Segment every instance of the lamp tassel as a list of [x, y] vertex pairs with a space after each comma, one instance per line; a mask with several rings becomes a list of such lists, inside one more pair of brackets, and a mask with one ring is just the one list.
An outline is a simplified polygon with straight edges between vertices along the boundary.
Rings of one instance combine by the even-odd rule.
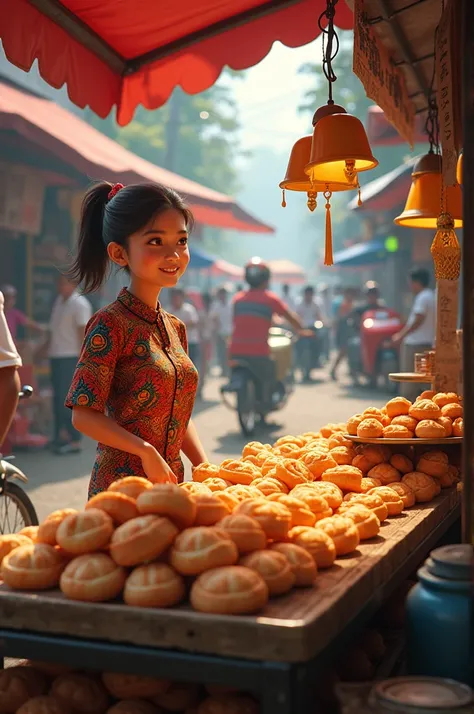
[[441, 213], [437, 220], [437, 231], [430, 249], [434, 263], [436, 280], [458, 280], [460, 275], [461, 253], [461, 248], [454, 229], [454, 221], [451, 215], [447, 213]]
[[287, 204], [286, 202], [286, 198], [285, 189], [282, 189], [282, 201], [281, 206], [284, 208], [286, 208]]
[[330, 200], [332, 194], [329, 190], [324, 193], [326, 200], [325, 209], [326, 207], [326, 220], [325, 243], [325, 252], [324, 265], [329, 266], [333, 266], [333, 258], [332, 235], [331, 213], [330, 210], [331, 209]]

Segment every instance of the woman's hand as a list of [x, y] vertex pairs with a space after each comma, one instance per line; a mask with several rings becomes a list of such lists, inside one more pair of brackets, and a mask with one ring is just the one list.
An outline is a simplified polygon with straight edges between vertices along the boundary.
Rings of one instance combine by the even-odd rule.
[[177, 478], [167, 463], [154, 447], [150, 444], [145, 444], [145, 445], [141, 458], [143, 469], [149, 480], [153, 483], [177, 483]]

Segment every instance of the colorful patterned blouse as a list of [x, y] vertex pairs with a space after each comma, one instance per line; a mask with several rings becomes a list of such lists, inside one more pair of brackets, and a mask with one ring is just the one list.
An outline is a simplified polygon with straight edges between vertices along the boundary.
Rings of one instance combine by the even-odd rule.
[[[197, 371], [187, 354], [186, 328], [181, 321], [161, 309], [153, 309], [131, 294], [127, 289], [122, 289], [116, 301], [97, 312], [88, 323], [83, 346], [66, 402], [67, 407], [85, 406], [108, 415], [126, 429], [152, 444], [169, 464], [180, 482], [183, 478], [183, 466], [180, 456], [180, 451], [192, 411], [198, 382]], [[112, 481], [127, 475], [145, 476], [139, 457], [99, 443], [89, 486], [89, 497], [108, 488]]]

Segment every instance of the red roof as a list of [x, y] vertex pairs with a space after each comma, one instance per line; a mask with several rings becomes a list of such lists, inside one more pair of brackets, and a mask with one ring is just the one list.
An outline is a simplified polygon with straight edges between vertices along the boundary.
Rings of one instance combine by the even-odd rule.
[[[28, 72], [36, 58], [42, 78], [57, 89], [67, 83], [69, 98], [80, 107], [88, 105], [101, 117], [107, 116], [113, 106], [117, 106], [117, 122], [123, 126], [130, 121], [138, 104], [154, 109], [163, 105], [177, 85], [190, 94], [201, 92], [215, 83], [225, 65], [238, 71], [253, 66], [263, 59], [277, 40], [292, 48], [307, 44], [319, 35], [318, 18], [326, 5], [326, 0], [198, 0], [181, 0], [177, 2], [150, 0], [40, 0], [1, 0], [0, 5], [0, 35], [6, 55], [12, 63]], [[336, 24], [345, 30], [353, 26], [353, 14], [344, 1], [336, 6]]]
[[273, 228], [261, 222], [240, 208], [231, 197], [203, 186], [198, 183], [159, 167], [129, 151], [88, 124], [80, 118], [49, 100], [25, 93], [6, 84], [0, 83], [0, 130], [13, 130], [30, 142], [37, 144], [75, 168], [81, 173], [92, 179], [105, 179], [112, 182], [135, 183], [150, 181], [169, 186], [185, 196], [199, 223], [233, 230], [263, 233], [273, 233]]

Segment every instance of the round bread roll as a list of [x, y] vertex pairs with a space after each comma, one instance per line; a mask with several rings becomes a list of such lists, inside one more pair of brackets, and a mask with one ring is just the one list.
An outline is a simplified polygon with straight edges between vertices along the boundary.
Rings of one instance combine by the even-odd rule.
[[230, 482], [224, 480], [219, 477], [210, 477], [201, 482], [206, 486], [213, 492], [217, 492], [226, 490], [231, 484]]
[[409, 415], [421, 421], [424, 420], [435, 420], [441, 416], [441, 412], [440, 407], [431, 400], [427, 399], [419, 399], [409, 408]]
[[351, 465], [353, 460], [356, 455], [355, 451], [353, 447], [348, 447], [343, 445], [339, 445], [331, 449], [329, 453], [333, 458], [336, 462], [337, 465]]
[[440, 489], [434, 478], [426, 474], [415, 471], [405, 475], [402, 479], [402, 483], [406, 483], [414, 492], [416, 501], [418, 503], [431, 501], [439, 493]]
[[393, 454], [390, 458], [390, 465], [398, 471], [399, 473], [404, 474], [413, 471], [413, 463], [408, 457], [403, 454]]
[[448, 417], [453, 420], [457, 418], [463, 417], [463, 406], [460, 404], [451, 403], [444, 405], [441, 409], [441, 416]]
[[445, 436], [446, 438], [452, 436], [453, 428], [453, 420], [448, 417], [442, 416], [435, 421], [438, 423], [442, 425], [445, 431]]
[[216, 527], [194, 527], [185, 530], [179, 534], [174, 543], [170, 553], [170, 563], [181, 575], [197, 575], [207, 570], [221, 566], [232, 565], [238, 561], [238, 552], [237, 547], [226, 531]]
[[387, 424], [387, 414], [380, 409], [375, 407], [369, 407], [364, 410], [363, 414], [365, 418], [373, 418], [377, 420], [384, 426]]
[[304, 446], [302, 451], [302, 455], [306, 454], [307, 452], [315, 450], [316, 451], [327, 453], [329, 452], [328, 439], [320, 438], [309, 442]]
[[309, 552], [300, 546], [293, 543], [275, 543], [270, 546], [270, 550], [279, 552], [286, 558], [295, 577], [294, 587], [309, 587], [313, 585], [317, 575], [317, 566], [315, 561]]
[[365, 456], [370, 463], [374, 466], [380, 463], [388, 462], [392, 452], [390, 447], [381, 443], [374, 445], [369, 444], [361, 445], [357, 448], [357, 452]]
[[219, 476], [225, 480], [229, 481], [234, 484], [250, 485], [254, 479], [262, 474], [254, 464], [235, 459], [227, 459], [221, 463], [219, 471]]
[[109, 697], [106, 690], [99, 681], [95, 678], [80, 674], [71, 673], [60, 676], [53, 681], [50, 692], [51, 696], [58, 699], [71, 707], [73, 714], [105, 714], [109, 704]]
[[431, 450], [433, 451], [428, 451], [423, 454], [418, 461], [416, 470], [431, 476], [440, 478], [444, 474], [448, 472], [449, 462], [448, 456], [445, 452], [437, 450]]
[[228, 509], [231, 514], [237, 507], [240, 501], [236, 496], [232, 494], [227, 490], [223, 491], [214, 491], [214, 493], [218, 499], [222, 501]]
[[126, 579], [126, 571], [118, 565], [106, 553], [93, 553], [79, 556], [73, 559], [65, 568], [60, 579], [60, 588], [68, 599], [90, 602], [104, 602], [115, 598], [122, 592]]
[[260, 472], [262, 476], [265, 476], [272, 472], [276, 465], [279, 464], [282, 458], [270, 452], [265, 458], [260, 468]]
[[265, 497], [273, 493], [279, 493], [288, 494], [288, 487], [277, 478], [275, 470], [271, 470], [267, 476], [256, 478], [252, 483], [252, 487], [257, 488]]
[[414, 438], [414, 433], [405, 427], [401, 425], [390, 424], [383, 429], [383, 437], [386, 439], [410, 439]]
[[320, 569], [329, 568], [334, 564], [336, 556], [336, 548], [333, 539], [323, 530], [317, 527], [298, 526], [290, 530], [288, 537], [289, 541], [305, 549], [313, 558], [319, 570]]
[[155, 484], [153, 488], [142, 493], [137, 499], [137, 507], [140, 514], [153, 514], [167, 517], [180, 529], [188, 527], [194, 523], [197, 512], [197, 508], [195, 500], [191, 495], [177, 485], [170, 483]]
[[348, 435], [357, 436], [357, 429], [359, 425], [366, 417], [362, 414], [356, 414], [351, 417], [347, 422], [346, 427]]
[[138, 516], [138, 512], [135, 499], [123, 493], [116, 491], [105, 491], [93, 496], [88, 502], [85, 507], [86, 510], [91, 509], [98, 509], [103, 511], [109, 515], [116, 524], [121, 524]]
[[387, 507], [389, 516], [399, 515], [403, 510], [404, 506], [404, 502], [396, 491], [386, 486], [381, 486], [371, 490], [368, 495], [374, 494], [382, 498]]
[[246, 486], [238, 484], [234, 484], [227, 489], [225, 492], [235, 497], [239, 502], [246, 500], [250, 498], [255, 498], [262, 499], [262, 492], [256, 488], [252, 486]]
[[28, 545], [19, 546], [3, 558], [0, 570], [0, 576], [7, 585], [13, 589], [20, 590], [43, 590], [57, 587], [61, 573], [66, 565], [66, 561], [58, 551], [52, 546], [40, 543], [33, 544], [30, 540]]
[[337, 556], [341, 556], [351, 553], [356, 550], [360, 542], [359, 532], [355, 524], [351, 519], [341, 515], [337, 515], [324, 519], [318, 522], [318, 529], [321, 529], [329, 535], [334, 542]]
[[343, 433], [339, 432], [333, 434], [329, 437], [328, 444], [330, 451], [340, 446], [344, 446], [348, 448], [352, 448], [353, 444], [351, 440], [347, 439], [347, 438]]
[[361, 484], [361, 493], [366, 493], [373, 488], [377, 487], [382, 485], [382, 482], [378, 478], [368, 477], [362, 477]]
[[289, 495], [276, 493], [268, 496], [268, 500], [277, 502], [283, 504], [291, 513], [291, 521], [290, 528], [299, 525], [313, 526], [316, 521], [316, 516], [310, 509], [308, 504], [301, 500]]
[[364, 438], [378, 438], [382, 437], [384, 428], [380, 422], [376, 419], [372, 417], [367, 417], [361, 422], [357, 428], [357, 436]]
[[217, 527], [227, 533], [236, 545], [240, 554], [248, 553], [254, 551], [264, 549], [267, 543], [267, 537], [259, 522], [249, 516], [242, 514], [235, 514], [226, 516], [217, 523]]
[[67, 704], [51, 696], [40, 696], [29, 699], [20, 708], [16, 710], [16, 714], [71, 714], [71, 709]]
[[36, 537], [36, 542], [41, 543], [45, 543], [51, 545], [57, 545], [56, 534], [59, 526], [66, 517], [77, 513], [77, 510], [73, 509], [61, 509], [55, 511], [48, 515], [46, 519], [39, 525]]
[[214, 493], [208, 494], [196, 494], [191, 497], [195, 503], [197, 508], [196, 515], [194, 521], [194, 526], [210, 526], [214, 525], [220, 520], [231, 513], [233, 509], [232, 509], [221, 499]]
[[268, 588], [261, 575], [254, 570], [241, 566], [230, 566], [214, 568], [203, 573], [195, 580], [191, 588], [190, 601], [194, 609], [198, 611], [217, 614], [246, 614], [255, 612], [260, 610], [267, 604], [269, 595]]
[[455, 437], [463, 437], [464, 435], [463, 422], [463, 418], [456, 418], [453, 422], [453, 428], [452, 435]]
[[416, 401], [422, 400], [425, 399], [432, 400], [436, 393], [434, 390], [424, 390], [417, 399]]
[[449, 404], [460, 404], [459, 396], [452, 392], [448, 393], [438, 393], [432, 396], [432, 401], [435, 403], [442, 409], [445, 406]]
[[159, 709], [151, 703], [144, 700], [131, 699], [129, 700], [123, 700], [118, 702], [107, 710], [107, 714], [160, 714]]
[[387, 402], [386, 407], [387, 413], [391, 420], [392, 418], [403, 415], [408, 415], [410, 407], [412, 406], [412, 403], [407, 399], [401, 396], [397, 396]]
[[208, 462], [204, 462], [195, 467], [192, 471], [192, 480], [195, 482], [203, 482], [210, 478], [218, 477], [219, 471], [220, 469], [218, 465]]
[[363, 505], [369, 509], [374, 511], [381, 523], [388, 517], [388, 507], [381, 497], [373, 491], [371, 493], [363, 494], [348, 494], [345, 498], [344, 504], [339, 507], [338, 513], [342, 513], [353, 505], [358, 504]]
[[186, 592], [184, 580], [175, 570], [165, 563], [156, 563], [156, 562], [136, 567], [126, 579], [123, 596], [126, 604], [138, 607], [151, 607], [158, 608], [171, 607], [178, 604], [184, 599]]
[[0, 535], [0, 566], [1, 566], [3, 559], [12, 551], [21, 546], [31, 545], [33, 541], [25, 535], [17, 534], [10, 534]]
[[336, 466], [338, 467], [326, 470], [322, 476], [322, 481], [328, 481], [335, 484], [343, 491], [352, 491], [361, 492], [361, 482], [363, 475], [359, 469], [353, 466]]
[[414, 506], [416, 501], [414, 491], [405, 483], [399, 482], [389, 484], [389, 487], [393, 489], [400, 497], [404, 504], [404, 508], [408, 508]]
[[357, 452], [352, 461], [352, 466], [359, 469], [364, 475], [368, 473], [368, 471], [372, 468], [374, 464], [363, 454], [357, 454]]
[[264, 444], [258, 441], [250, 441], [243, 447], [242, 454], [243, 459], [248, 456], [258, 456], [262, 451], [264, 452], [271, 453], [271, 448], [272, 448], [270, 444]]
[[291, 525], [291, 513], [286, 507], [279, 503], [271, 502], [261, 499], [248, 499], [240, 503], [234, 513], [241, 513], [250, 516], [259, 522], [266, 534], [268, 539], [277, 541], [281, 540], [285, 540]]
[[106, 547], [109, 543], [114, 530], [114, 526], [112, 518], [102, 510], [92, 508], [86, 511], [74, 513], [66, 516], [59, 525], [56, 532], [56, 543], [68, 553], [75, 555], [83, 554], [93, 552], [102, 548]]
[[[336, 510], [342, 502], [343, 498], [343, 494], [340, 488], [335, 484], [328, 481], [319, 481], [312, 484], [311, 487], [312, 492], [316, 493], [323, 497], [327, 503], [329, 508], [333, 510]], [[298, 490], [294, 489], [290, 495], [300, 498]], [[306, 493], [306, 486], [304, 491]]]
[[143, 491], [153, 488], [153, 484], [148, 479], [137, 476], [125, 476], [127, 477], [119, 478], [111, 483], [107, 490], [113, 492], [123, 493], [133, 499], [136, 500]]
[[255, 455], [248, 455], [242, 458], [243, 463], [248, 462], [252, 464], [260, 471], [269, 454], [273, 456], [273, 452], [264, 450]]
[[191, 495], [198, 493], [209, 493], [212, 491], [204, 483], [192, 481], [185, 481], [177, 485], [179, 488]]
[[383, 463], [373, 467], [368, 473], [368, 477], [377, 479], [381, 481], [381, 485], [387, 485], [394, 482], [401, 480], [400, 472], [393, 466], [387, 463]]
[[459, 479], [459, 472], [456, 466], [450, 465], [447, 472], [438, 478], [439, 485], [443, 488], [448, 488], [458, 483]]
[[[33, 542], [37, 542], [37, 535], [39, 528], [39, 526], [27, 526], [23, 528], [18, 532], [18, 535], [26, 536], [28, 538]], [[1, 561], [1, 554], [0, 556], [0, 563]]]
[[130, 699], [141, 698], [146, 699], [161, 695], [167, 691], [172, 684], [167, 680], [139, 675], [108, 672], [103, 672], [102, 677], [102, 681], [107, 691], [116, 699]]
[[339, 431], [339, 429], [337, 425], [332, 423], [329, 423], [320, 428], [320, 432], [321, 436], [327, 439], [335, 432]]
[[416, 428], [415, 433], [418, 438], [422, 438], [439, 439], [445, 438], [446, 434], [445, 427], [441, 424], [434, 420], [426, 419], [419, 422]]
[[391, 426], [402, 426], [411, 432], [415, 432], [417, 424], [418, 424], [418, 420], [411, 416], [407, 415], [396, 416], [392, 421]]
[[366, 540], [377, 536], [380, 530], [380, 522], [374, 511], [369, 509], [361, 504], [354, 504], [343, 512], [343, 516], [352, 520], [358, 531], [360, 540]]
[[210, 697], [204, 700], [197, 709], [196, 714], [259, 714], [260, 709], [257, 703], [249, 696], [241, 694], [235, 694], [233, 695], [220, 695]]
[[18, 666], [0, 670], [0, 712], [7, 714], [13, 714], [29, 700], [34, 697], [44, 694], [47, 690], [47, 683], [45, 678], [41, 673], [30, 667]]
[[291, 590], [295, 583], [295, 576], [286, 557], [280, 552], [269, 550], [259, 550], [242, 557], [239, 564], [254, 570], [259, 573], [267, 585], [270, 597], [283, 594]]
[[313, 474], [304, 462], [292, 459], [284, 458], [276, 464], [275, 469], [270, 472], [271, 475], [286, 485], [287, 489], [293, 489], [295, 486], [313, 481]]
[[274, 447], [273, 452], [276, 455], [282, 458], [286, 458], [297, 459], [301, 456], [304, 446], [300, 446], [295, 443], [284, 443], [277, 447]]
[[112, 537], [110, 545], [110, 553], [116, 564], [124, 566], [134, 566], [158, 557], [172, 544], [178, 533], [178, 528], [168, 518], [149, 514], [131, 520], [118, 527]]
[[177, 682], [172, 684], [170, 688], [165, 693], [153, 698], [153, 701], [163, 710], [167, 712], [187, 712], [197, 706], [201, 700], [202, 689], [199, 684], [181, 682]]
[[304, 437], [295, 436], [291, 435], [286, 435], [281, 437], [274, 442], [273, 448], [278, 448], [284, 445], [289, 444], [295, 444], [298, 448], [302, 448], [305, 445], [306, 441]]
[[298, 525], [302, 525], [311, 526], [323, 518], [329, 517], [332, 513], [332, 509], [329, 507], [328, 502], [322, 494], [317, 492], [312, 489], [308, 489], [303, 487], [298, 487], [292, 491], [290, 497], [302, 503], [305, 508], [310, 511], [313, 517], [313, 523], [294, 523], [293, 511], [290, 506], [289, 508], [292, 513], [292, 522], [291, 527]]
[[312, 450], [306, 453], [303, 457], [303, 462], [310, 472], [314, 480], [320, 479], [323, 473], [329, 468], [333, 468], [337, 466], [337, 464], [333, 457], [328, 452]]

